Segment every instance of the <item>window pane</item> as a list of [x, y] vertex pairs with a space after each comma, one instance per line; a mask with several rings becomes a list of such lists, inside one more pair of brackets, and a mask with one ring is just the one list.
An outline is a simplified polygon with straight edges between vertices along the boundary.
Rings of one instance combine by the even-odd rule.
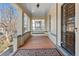
[[30, 19], [24, 12], [24, 32], [30, 31]]
[[[16, 21], [18, 18], [18, 12], [16, 8], [14, 7], [9, 3], [0, 3], [0, 52], [1, 52], [9, 46], [12, 41], [12, 37], [11, 36], [16, 33], [17, 29], [16, 31]], [[2, 45], [2, 43], [3, 43], [3, 44]]]
[[44, 32], [45, 30], [45, 21], [46, 20], [42, 19], [37, 20], [39, 19], [35, 19], [33, 20], [32, 21], [32, 31], [35, 32]]

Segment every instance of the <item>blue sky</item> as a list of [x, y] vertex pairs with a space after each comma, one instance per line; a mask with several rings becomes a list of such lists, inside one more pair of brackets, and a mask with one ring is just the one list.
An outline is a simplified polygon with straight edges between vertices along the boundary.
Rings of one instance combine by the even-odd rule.
[[[11, 8], [14, 15], [17, 16], [18, 16], [18, 11], [15, 9], [17, 8], [15, 8], [9, 3], [0, 3], [0, 10], [4, 10], [10, 8]], [[2, 13], [1, 15], [0, 13], [0, 17], [2, 14], [3, 16], [6, 15]]]

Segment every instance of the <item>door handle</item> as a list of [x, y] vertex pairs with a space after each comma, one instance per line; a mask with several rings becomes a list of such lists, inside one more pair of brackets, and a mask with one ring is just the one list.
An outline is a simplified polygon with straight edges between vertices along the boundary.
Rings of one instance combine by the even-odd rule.
[[75, 28], [76, 33], [77, 32], [77, 28]]

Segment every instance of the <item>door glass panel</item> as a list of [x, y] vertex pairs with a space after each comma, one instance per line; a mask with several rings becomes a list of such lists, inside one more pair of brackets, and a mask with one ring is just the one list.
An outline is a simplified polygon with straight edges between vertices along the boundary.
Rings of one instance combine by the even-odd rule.
[[62, 5], [62, 14], [61, 12], [62, 16], [61, 21], [61, 27], [62, 25], [61, 30], [61, 42], [62, 40], [61, 46], [67, 50], [67, 51], [73, 55], [75, 55], [75, 29], [74, 31], [75, 27], [75, 4], [73, 3], [66, 3]]

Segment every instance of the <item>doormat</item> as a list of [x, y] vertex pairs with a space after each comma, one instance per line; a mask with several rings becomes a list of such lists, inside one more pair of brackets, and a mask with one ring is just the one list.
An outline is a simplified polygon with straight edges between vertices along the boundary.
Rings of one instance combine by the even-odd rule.
[[17, 52], [12, 56], [61, 56], [60, 52], [55, 48], [40, 48], [38, 49], [18, 49]]

